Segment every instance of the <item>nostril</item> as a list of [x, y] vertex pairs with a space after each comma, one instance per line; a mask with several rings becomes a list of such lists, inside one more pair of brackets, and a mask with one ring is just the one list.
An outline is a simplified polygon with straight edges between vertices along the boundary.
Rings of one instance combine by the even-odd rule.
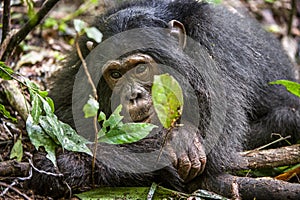
[[130, 104], [134, 105], [140, 100], [138, 99], [142, 99], [142, 94], [140, 93], [134, 92], [126, 96], [126, 100], [130, 102]]
[[139, 92], [131, 92], [130, 94], [126, 95], [127, 100], [133, 100], [137, 99], [142, 98], [142, 94]]
[[133, 100], [138, 98], [139, 94], [136, 92], [132, 92], [130, 95], [130, 100]]

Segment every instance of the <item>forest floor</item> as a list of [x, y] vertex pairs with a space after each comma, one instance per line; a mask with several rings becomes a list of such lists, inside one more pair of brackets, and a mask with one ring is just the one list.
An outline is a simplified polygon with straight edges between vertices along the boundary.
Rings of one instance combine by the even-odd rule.
[[[25, 39], [17, 49], [14, 55], [8, 61], [12, 68], [21, 75], [34, 81], [40, 85], [42, 89], [47, 90], [47, 80], [55, 70], [62, 66], [62, 61], [71, 49], [74, 41], [74, 31], [72, 21], [73, 18], [81, 18], [88, 20], [93, 16], [100, 13], [106, 8], [110, 7], [112, 3], [108, 1], [104, 1], [97, 6], [87, 6], [84, 11], [78, 16], [74, 16], [74, 12], [82, 7], [82, 3], [87, 1], [78, 1], [66, 0], [61, 2], [52, 11], [48, 18]], [[234, 0], [226, 0], [225, 3], [238, 9], [242, 7], [249, 10], [252, 16], [258, 19], [265, 29], [273, 33], [276, 37], [280, 39], [285, 50], [295, 65], [295, 68], [299, 78], [300, 66], [300, 2], [297, 0], [297, 10], [291, 23], [291, 0], [272, 1], [262, 0], [244, 0], [240, 1]], [[18, 119], [17, 124], [11, 121], [0, 114], [0, 162], [10, 160], [11, 151], [15, 142], [22, 136], [22, 142], [24, 155], [28, 155], [35, 150], [27, 135], [24, 122], [19, 115], [9, 104], [3, 93], [3, 89], [0, 84], [0, 104], [5, 105], [7, 110]], [[14, 177], [5, 177], [0, 173], [0, 199], [50, 199], [49, 197], [35, 196], [33, 192], [22, 189], [22, 182]], [[20, 1], [13, 1], [12, 14], [12, 28], [17, 29], [24, 24], [28, 17], [26, 17], [28, 12], [26, 5]], [[42, 1], [34, 1], [37, 9]], [[2, 11], [1, 0], [0, 5], [0, 20]], [[27, 156], [24, 156], [22, 161], [26, 162]]]

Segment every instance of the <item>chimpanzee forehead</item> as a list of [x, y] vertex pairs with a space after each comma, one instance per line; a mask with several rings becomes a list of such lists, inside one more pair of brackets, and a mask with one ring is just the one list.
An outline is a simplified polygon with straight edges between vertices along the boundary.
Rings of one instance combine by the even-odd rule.
[[[117, 12], [112, 14], [109, 16], [105, 18], [105, 24], [112, 29], [113, 32], [121, 32], [135, 28], [154, 27], [161, 27], [165, 28], [168, 26], [167, 22], [156, 16], [154, 9], [145, 8], [143, 7], [135, 7], [131, 8], [126, 8]], [[127, 14], [130, 13], [130, 15]]]
[[102, 71], [104, 73], [108, 70], [122, 70], [125, 72], [131, 69], [137, 65], [137, 64], [146, 63], [151, 64], [155, 64], [155, 62], [151, 56], [145, 54], [137, 53], [135, 54], [134, 54], [119, 60], [111, 60], [109, 61], [103, 66]]

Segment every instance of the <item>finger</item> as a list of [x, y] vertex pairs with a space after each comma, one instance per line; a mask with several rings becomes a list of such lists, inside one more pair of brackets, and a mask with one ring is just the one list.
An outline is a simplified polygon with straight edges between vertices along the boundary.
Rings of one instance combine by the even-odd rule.
[[195, 137], [193, 144], [194, 142], [194, 147], [196, 148], [197, 162], [199, 161], [201, 164], [201, 168], [199, 172], [200, 174], [203, 173], [204, 170], [206, 165], [206, 154], [204, 148], [204, 147], [201, 143], [198, 137], [196, 139]]
[[183, 180], [186, 180], [188, 177], [191, 167], [191, 163], [189, 158], [187, 154], [182, 154], [179, 159], [178, 164], [178, 172], [180, 176]]
[[178, 160], [177, 155], [175, 151], [171, 146], [172, 145], [167, 144], [165, 148], [168, 153], [170, 159], [172, 163], [172, 164], [176, 170], [178, 167]]
[[197, 155], [197, 152], [195, 146], [194, 149], [193, 147], [189, 153], [189, 157], [191, 164], [191, 166], [189, 174], [187, 178], [186, 180], [185, 178], [185, 182], [188, 182], [193, 179], [201, 173], [202, 169], [202, 164]]

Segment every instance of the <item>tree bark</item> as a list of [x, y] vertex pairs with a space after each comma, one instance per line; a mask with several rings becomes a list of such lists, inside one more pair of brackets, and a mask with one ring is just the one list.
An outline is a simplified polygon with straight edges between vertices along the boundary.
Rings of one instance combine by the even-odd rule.
[[235, 170], [238, 169], [249, 169], [268, 168], [272, 168], [280, 166], [293, 165], [300, 163], [300, 144], [296, 144], [298, 145], [294, 145], [273, 149], [264, 150], [256, 151], [252, 151], [244, 152], [240, 153], [243, 159], [234, 165], [236, 166]]

